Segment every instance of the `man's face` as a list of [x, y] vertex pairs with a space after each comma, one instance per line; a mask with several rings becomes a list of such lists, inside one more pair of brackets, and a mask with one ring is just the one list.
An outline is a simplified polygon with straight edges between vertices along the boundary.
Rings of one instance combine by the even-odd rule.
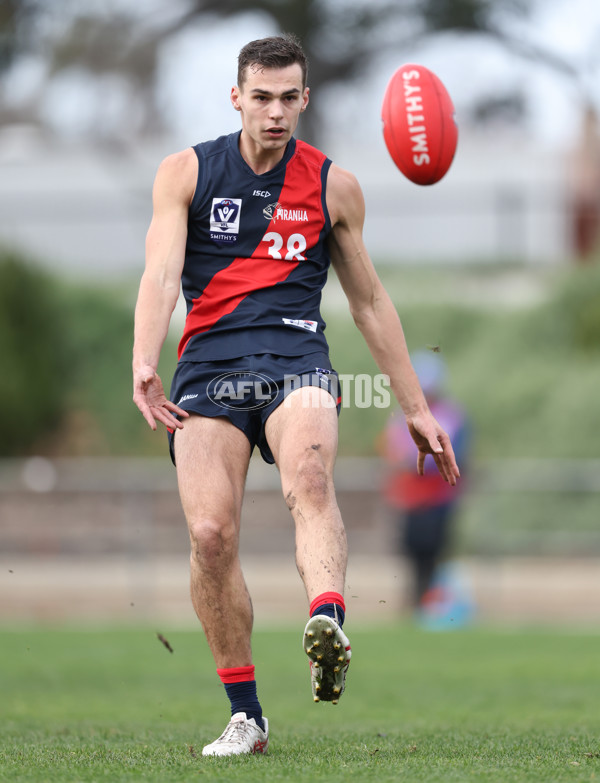
[[236, 86], [232, 88], [231, 96], [232, 106], [241, 113], [243, 130], [258, 146], [266, 150], [276, 150], [285, 146], [295, 131], [300, 113], [306, 108], [309, 98], [309, 89], [302, 86], [302, 69], [298, 63], [280, 69], [249, 66], [246, 70], [246, 77], [242, 86]]

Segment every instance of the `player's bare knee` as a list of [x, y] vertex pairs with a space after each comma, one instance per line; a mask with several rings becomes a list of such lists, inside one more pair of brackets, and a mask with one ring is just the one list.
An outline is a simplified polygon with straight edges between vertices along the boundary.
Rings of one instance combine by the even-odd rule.
[[199, 562], [230, 560], [237, 553], [238, 539], [237, 528], [232, 520], [222, 521], [209, 517], [203, 517], [188, 523], [192, 558]]
[[285, 500], [289, 510], [293, 512], [297, 505], [305, 506], [307, 505], [321, 508], [332, 501], [334, 497], [333, 480], [330, 472], [327, 468], [318, 452], [317, 444], [307, 448], [297, 464], [296, 471], [290, 486], [284, 492]]

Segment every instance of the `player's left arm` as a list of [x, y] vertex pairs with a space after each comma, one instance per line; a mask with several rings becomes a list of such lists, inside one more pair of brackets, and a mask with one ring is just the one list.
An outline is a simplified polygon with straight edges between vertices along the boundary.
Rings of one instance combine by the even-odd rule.
[[332, 223], [329, 244], [332, 263], [348, 300], [353, 319], [364, 337], [371, 353], [381, 371], [389, 376], [391, 387], [403, 411], [411, 434], [419, 450], [417, 468], [419, 473], [423, 474], [425, 455], [432, 454], [441, 475], [453, 486], [460, 475], [450, 439], [430, 411], [411, 363], [400, 318], [388, 294], [378, 277], [363, 241], [363, 230], [365, 207], [361, 189], [354, 175], [332, 164], [328, 175], [327, 188], [327, 204]]

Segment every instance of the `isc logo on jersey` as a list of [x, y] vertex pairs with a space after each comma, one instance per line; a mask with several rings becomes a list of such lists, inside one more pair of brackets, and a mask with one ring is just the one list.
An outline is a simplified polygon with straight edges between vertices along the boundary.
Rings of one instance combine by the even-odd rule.
[[240, 215], [242, 200], [234, 198], [213, 198], [210, 219], [210, 239], [219, 244], [231, 244], [236, 242], [239, 234]]

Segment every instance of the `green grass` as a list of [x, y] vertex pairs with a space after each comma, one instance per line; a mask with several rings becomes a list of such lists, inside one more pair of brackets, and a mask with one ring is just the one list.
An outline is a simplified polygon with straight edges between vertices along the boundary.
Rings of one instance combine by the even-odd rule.
[[202, 759], [201, 746], [219, 734], [227, 720], [227, 702], [200, 632], [164, 631], [175, 652], [171, 654], [159, 643], [153, 630], [119, 631], [36, 630], [3, 632], [0, 642], [1, 702], [0, 779], [15, 781], [188, 781], [201, 779], [231, 781], [363, 781], [587, 781], [600, 777], [600, 686], [598, 680], [598, 636], [592, 634], [474, 629], [449, 633], [429, 633], [407, 626], [359, 632], [348, 624], [354, 650], [347, 691], [338, 707], [311, 702], [307, 667], [296, 632], [257, 631], [254, 640], [260, 698], [271, 723], [271, 748], [267, 758]]

